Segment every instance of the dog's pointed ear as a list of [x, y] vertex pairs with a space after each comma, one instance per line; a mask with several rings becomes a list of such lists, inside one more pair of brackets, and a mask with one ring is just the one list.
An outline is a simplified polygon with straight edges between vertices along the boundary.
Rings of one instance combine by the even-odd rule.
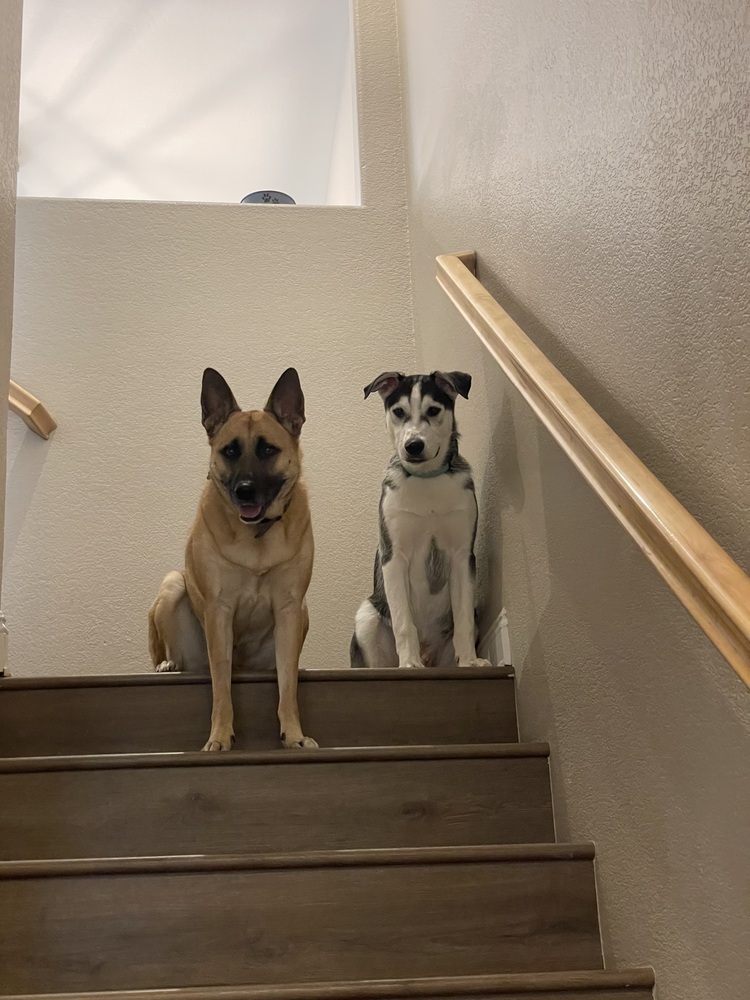
[[297, 371], [293, 368], [289, 368], [281, 376], [272, 390], [265, 408], [266, 412], [270, 412], [293, 437], [299, 437], [303, 425], [305, 421], [305, 401]]
[[436, 371], [432, 373], [432, 377], [440, 388], [455, 400], [456, 396], [460, 394], [463, 397], [468, 399], [472, 381], [470, 374], [458, 371], [446, 372]]
[[213, 438], [232, 413], [240, 409], [229, 386], [220, 373], [212, 368], [206, 368], [203, 374], [201, 400], [202, 422], [209, 439]]
[[368, 385], [364, 389], [364, 398], [367, 399], [371, 393], [377, 391], [384, 400], [391, 394], [398, 384], [405, 376], [399, 372], [385, 372], [380, 375]]

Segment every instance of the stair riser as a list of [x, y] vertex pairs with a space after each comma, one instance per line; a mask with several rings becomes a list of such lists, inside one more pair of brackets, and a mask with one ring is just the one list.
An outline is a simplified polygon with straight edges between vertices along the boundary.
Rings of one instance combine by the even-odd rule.
[[[200, 749], [208, 735], [211, 699], [209, 684], [182, 684], [178, 682], [152, 685], [19, 689], [7, 685], [0, 693], [0, 757], [48, 755], [190, 751]], [[511, 742], [518, 740], [512, 679], [492, 678], [438, 679], [432, 680], [319, 680], [300, 683], [299, 700], [304, 731], [326, 747]], [[266, 680], [234, 685], [235, 727], [238, 749], [269, 749], [279, 747], [276, 682]]]
[[421, 760], [202, 767], [176, 767], [0, 774], [0, 800], [5, 818], [0, 827], [0, 859], [23, 859], [294, 851], [348, 848], [445, 846], [477, 844], [551, 842], [554, 838], [547, 758], [533, 757], [508, 759]]
[[0, 924], [0, 991], [11, 993], [297, 982], [602, 968], [592, 861], [558, 860], [223, 871], [182, 874], [142, 874], [6, 879], [0, 881], [0, 911], [13, 916]]

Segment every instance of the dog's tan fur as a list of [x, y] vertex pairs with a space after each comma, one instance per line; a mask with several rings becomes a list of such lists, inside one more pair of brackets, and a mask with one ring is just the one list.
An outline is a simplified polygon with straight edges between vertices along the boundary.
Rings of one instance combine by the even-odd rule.
[[[297, 703], [298, 661], [308, 628], [308, 616], [305, 597], [312, 573], [314, 546], [307, 492], [301, 473], [300, 429], [304, 418], [304, 402], [295, 371], [287, 370], [274, 388], [265, 410], [240, 412], [228, 386], [218, 377], [228, 396], [207, 389], [206, 373], [202, 398], [204, 422], [212, 449], [209, 476], [188, 541], [184, 571], [167, 574], [149, 614], [149, 647], [155, 669], [210, 670], [213, 694], [211, 729], [204, 750], [229, 750], [234, 737], [231, 692], [231, 669], [276, 669], [279, 689], [278, 714], [283, 744], [286, 748], [316, 747], [316, 742], [302, 734]], [[230, 442], [240, 442], [248, 463], [260, 464], [254, 457], [261, 437], [279, 452], [257, 472], [260, 479], [266, 472], [284, 483], [265, 509], [263, 526], [242, 522], [231, 485], [234, 465], [221, 454]], [[288, 390], [296, 386], [302, 403], [295, 413]], [[247, 474], [252, 478], [251, 464], [246, 464]]]

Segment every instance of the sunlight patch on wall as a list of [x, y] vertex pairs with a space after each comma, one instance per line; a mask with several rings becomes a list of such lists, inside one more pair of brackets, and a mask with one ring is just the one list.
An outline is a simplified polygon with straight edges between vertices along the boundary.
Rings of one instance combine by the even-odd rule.
[[129, 0], [25, 0], [24, 9], [18, 192], [20, 196], [235, 203], [257, 189], [275, 189], [289, 194], [298, 205], [359, 204], [359, 167], [351, 0]]

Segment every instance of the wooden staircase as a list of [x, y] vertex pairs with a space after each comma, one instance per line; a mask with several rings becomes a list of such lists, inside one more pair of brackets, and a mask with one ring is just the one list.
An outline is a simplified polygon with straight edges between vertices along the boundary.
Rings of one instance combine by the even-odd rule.
[[514, 1000], [645, 1000], [653, 995], [651, 970], [603, 971], [591, 844], [555, 843], [546, 744], [518, 744], [513, 677], [500, 670], [310, 672], [299, 678], [302, 720], [325, 749], [295, 753], [277, 749], [274, 678], [244, 676], [235, 683], [237, 750], [226, 755], [184, 752], [201, 745], [210, 712], [210, 686], [206, 680], [168, 674], [0, 681], [0, 996], [133, 1000], [392, 1000], [484, 997]]

